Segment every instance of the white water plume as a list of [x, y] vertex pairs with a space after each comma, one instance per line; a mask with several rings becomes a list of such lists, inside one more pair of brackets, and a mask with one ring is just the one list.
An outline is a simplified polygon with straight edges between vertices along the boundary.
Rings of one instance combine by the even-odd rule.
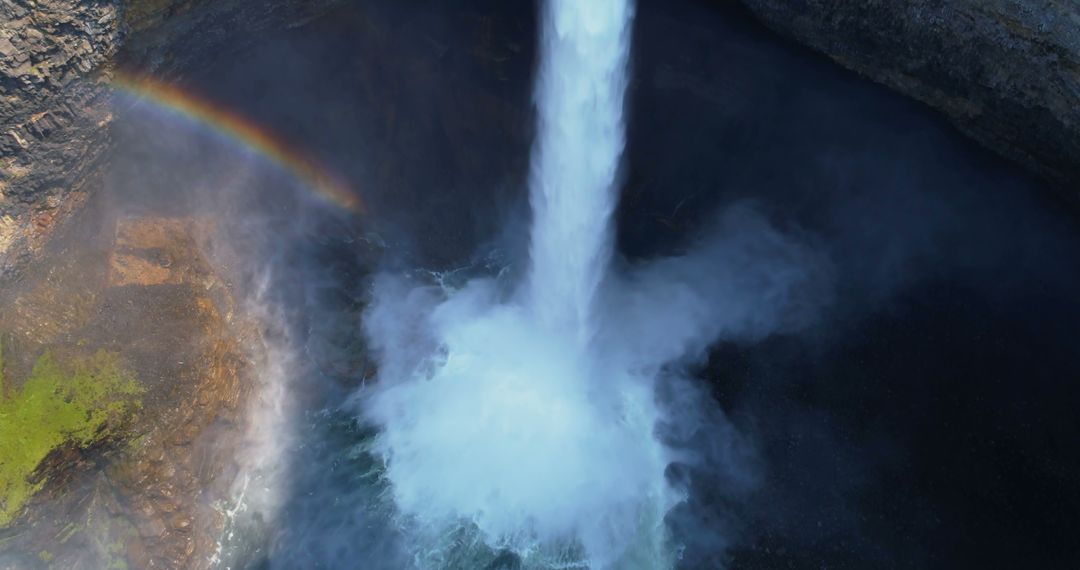
[[[812, 253], [781, 235], [750, 209], [738, 209], [692, 254], [649, 264], [622, 275], [612, 272], [612, 215], [617, 202], [616, 179], [624, 143], [623, 102], [626, 85], [632, 10], [629, 0], [551, 0], [544, 11], [541, 67], [536, 88], [539, 128], [529, 185], [533, 215], [529, 269], [525, 281], [507, 291], [497, 279], [476, 279], [455, 290], [418, 285], [396, 275], [378, 277], [364, 321], [365, 336], [380, 365], [377, 382], [360, 393], [365, 418], [380, 428], [372, 449], [381, 457], [397, 510], [414, 543], [414, 559], [420, 567], [480, 567], [489, 562], [464, 563], [450, 551], [463, 533], [475, 532], [490, 550], [511, 550], [529, 567], [666, 568], [675, 564], [678, 551], [667, 535], [665, 516], [684, 496], [665, 477], [670, 464], [708, 451], [679, 448], [679, 442], [659, 440], [660, 429], [678, 441], [713, 428], [701, 419], [723, 415], [698, 413], [692, 406], [707, 406], [700, 393], [668, 400], [683, 407], [672, 414], [657, 397], [660, 374], [696, 357], [716, 338], [755, 338], [804, 322], [816, 306], [806, 300], [819, 282]], [[729, 438], [727, 425], [706, 436]]]
[[[234, 502], [227, 510], [227, 533], [259, 534], [243, 527], [252, 525], [266, 527], [273, 526], [281, 505], [286, 452], [292, 446], [294, 436], [291, 422], [293, 397], [289, 392], [290, 379], [295, 375], [296, 364], [294, 360], [296, 352], [286, 326], [287, 320], [281, 313], [277, 304], [267, 298], [270, 279], [269, 270], [264, 270], [255, 280], [253, 294], [243, 302], [246, 315], [261, 327], [259, 338], [251, 340], [258, 343], [254, 353], [253, 372], [255, 379], [247, 409], [244, 445], [237, 455], [239, 470], [233, 484], [232, 494]], [[229, 543], [234, 537], [226, 535], [224, 542]]]
[[632, 8], [628, 0], [601, 0], [593, 1], [555, 0], [547, 4], [542, 39], [543, 52], [536, 90], [539, 128], [530, 181], [530, 195], [533, 217], [527, 302], [538, 320], [555, 327], [569, 327], [565, 332], [587, 341], [592, 300], [608, 269], [613, 231], [609, 222], [617, 202], [615, 181], [624, 144], [623, 98], [625, 94]]

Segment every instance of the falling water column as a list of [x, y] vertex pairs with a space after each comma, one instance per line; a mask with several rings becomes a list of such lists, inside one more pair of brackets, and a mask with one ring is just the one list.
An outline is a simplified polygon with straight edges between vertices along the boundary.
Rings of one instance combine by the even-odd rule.
[[530, 176], [530, 197], [533, 213], [527, 302], [541, 324], [575, 336], [583, 348], [593, 332], [591, 305], [610, 263], [613, 231], [610, 223], [617, 201], [616, 176], [625, 142], [623, 112], [633, 10], [629, 0], [550, 0], [545, 8], [542, 38], [542, 56], [535, 95], [538, 112], [538, 133]]

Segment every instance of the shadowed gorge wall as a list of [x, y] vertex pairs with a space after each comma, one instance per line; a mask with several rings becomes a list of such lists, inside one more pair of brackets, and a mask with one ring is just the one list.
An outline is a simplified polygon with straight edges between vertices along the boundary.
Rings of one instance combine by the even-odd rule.
[[950, 1], [922, 0], [851, 2], [843, 0], [740, 0], [774, 30], [827, 55], [840, 64], [942, 111], [960, 130], [981, 143], [1049, 179], [1072, 208], [1077, 204], [1080, 185], [1080, 6], [1070, 0], [954, 0]]
[[[378, 1], [344, 2], [149, 2], [114, 10], [109, 3], [63, 4], [0, 30], [40, 62], [25, 67], [0, 47], [5, 102], [29, 101], [0, 130], [0, 248], [11, 274], [0, 292], [5, 391], [28, 376], [35, 358], [50, 348], [119, 351], [148, 391], [136, 430], [149, 438], [70, 454], [71, 478], [44, 489], [22, 519], [0, 534], [0, 567], [99, 567], [101, 560], [125, 559], [132, 567], [212, 567], [224, 528], [240, 537], [235, 559], [254, 568], [335, 567], [366, 559], [404, 565], [402, 536], [389, 520], [375, 460], [358, 451], [372, 435], [342, 403], [377, 371], [360, 326], [377, 268], [452, 287], [478, 276], [521, 274], [527, 264], [527, 168], [535, 116], [530, 88], [537, 61], [535, 5], [491, 0], [463, 3]], [[667, 474], [695, 496], [670, 514], [666, 525], [683, 543], [682, 568], [918, 568], [1072, 566], [1080, 556], [1072, 537], [1080, 510], [1078, 434], [1075, 339], [1080, 337], [1080, 235], [1058, 195], [1071, 160], [1069, 98], [1054, 64], [1037, 25], [1033, 47], [1018, 39], [1033, 25], [1005, 26], [1016, 51], [989, 49], [1006, 41], [972, 28], [971, 49], [953, 50], [950, 13], [996, 21], [997, 3], [942, 2], [915, 13], [880, 4], [881, 25], [847, 4], [820, 2], [788, 20], [795, 3], [692, 0], [642, 0], [637, 4], [626, 112], [628, 132], [616, 225], [615, 271], [630, 273], [660, 256], [678, 258], [701, 244], [733, 204], [736, 221], [765, 221], [825, 259], [835, 293], [802, 329], [710, 346], [706, 360], [683, 367], [730, 421], [723, 430], [678, 435], [716, 445], [699, 463], [677, 465]], [[49, 69], [74, 70], [91, 59], [103, 79], [114, 66], [168, 80], [287, 141], [342, 177], [366, 204], [362, 215], [335, 209], [270, 158], [154, 102], [119, 93], [106, 104], [99, 84], [37, 77]], [[257, 447], [242, 438], [259, 378], [283, 376], [284, 425], [269, 423], [263, 441], [286, 476], [272, 489], [279, 513], [238, 531], [225, 508], [241, 456]], [[853, 68], [872, 77], [902, 68], [899, 86], [971, 124], [965, 132], [1004, 143], [1027, 171], [974, 144], [942, 115], [769, 31], [753, 14], [778, 27], [797, 24], [809, 43], [867, 59]], [[996, 71], [966, 65], [983, 51], [1009, 62]], [[268, 345], [290, 364], [259, 376]], [[1030, 55], [1034, 64], [1011, 85], [1011, 64]], [[85, 41], [93, 48], [60, 64], [59, 53]], [[66, 90], [91, 89], [95, 103], [64, 99]], [[713, 258], [712, 269], [744, 268], [737, 257]], [[513, 567], [514, 557], [490, 552], [492, 568]], [[243, 300], [266, 300], [255, 323]], [[80, 513], [73, 533], [60, 513]], [[844, 26], [821, 25], [817, 14], [829, 14]], [[90, 27], [57, 23], [65, 13]]]
[[[0, 261], [8, 275], [47, 240], [55, 224], [77, 210], [97, 184], [100, 155], [109, 145], [106, 128], [109, 118], [98, 79], [107, 78], [114, 63], [176, 79], [195, 71], [204, 61], [246, 49], [260, 33], [301, 26], [333, 7], [338, 1], [261, 3], [154, 0], [28, 3], [23, 0], [4, 0], [0, 8], [5, 17], [0, 35]], [[1052, 181], [1064, 198], [1075, 205], [1078, 156], [1076, 64], [1077, 58], [1076, 9], [1067, 2], [1028, 3], [948, 1], [936, 3], [917, 0], [860, 4], [821, 1], [798, 3], [785, 0], [748, 0], [743, 3], [774, 29], [833, 57], [838, 62], [943, 111], [965, 133]], [[481, 1], [457, 9], [431, 4], [394, 8], [370, 1], [371, 17], [363, 29], [371, 55], [399, 25], [448, 19], [478, 35], [476, 64], [501, 68], [491, 79], [502, 83], [526, 67], [515, 62], [534, 58], [520, 26], [531, 26], [533, 8], [518, 4], [501, 8]], [[407, 49], [446, 52], [449, 44], [429, 35]], [[528, 120], [508, 119], [514, 112], [505, 110], [502, 128], [529, 131]], [[698, 4], [706, 12], [730, 10], [732, 2]], [[499, 44], [497, 37], [515, 28], [515, 42]], [[470, 152], [454, 159], [484, 162]], [[422, 75], [401, 74], [405, 81], [422, 81]], [[506, 103], [465, 99], [490, 107]], [[398, 115], [390, 112], [385, 120], [390, 126]], [[384, 56], [387, 72], [396, 67]]]
[[4, 0], [0, 4], [0, 230], [0, 280], [8, 281], [38, 253], [57, 227], [86, 203], [86, 198], [101, 186], [102, 160], [112, 145], [107, 129], [111, 118], [108, 83], [115, 67], [135, 67], [171, 78], [202, 65], [206, 57], [245, 48], [235, 31], [263, 32], [300, 25], [333, 5], [334, 1], [265, 3], [237, 2], [185, 2], [170, 0], [95, 0], [91, 2]]

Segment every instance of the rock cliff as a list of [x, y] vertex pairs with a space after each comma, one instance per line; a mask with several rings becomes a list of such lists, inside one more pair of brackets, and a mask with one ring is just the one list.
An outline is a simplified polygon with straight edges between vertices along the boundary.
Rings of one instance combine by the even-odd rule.
[[[0, 0], [0, 281], [8, 279], [37, 252], [55, 226], [75, 212], [98, 184], [100, 160], [109, 146], [109, 95], [103, 84], [115, 66], [128, 66], [167, 77], [180, 76], [222, 51], [245, 49], [240, 37], [255, 37], [249, 32], [299, 26], [331, 8], [338, 0], [262, 3], [196, 0]], [[838, 0], [738, 0], [774, 30], [824, 53], [844, 65], [944, 112], [964, 133], [1053, 182], [1075, 206], [1080, 199], [1080, 6], [1069, 0], [920, 0], [849, 2]]]
[[[112, 108], [107, 82], [114, 69], [132, 68], [168, 79], [178, 78], [225, 50], [243, 50], [253, 31], [300, 26], [339, 0], [260, 2], [235, 0], [0, 0], [0, 340], [4, 341], [7, 379], [27, 378], [37, 355], [49, 350], [74, 358], [100, 349], [116, 354], [146, 390], [139, 415], [128, 428], [134, 436], [85, 448], [58, 447], [36, 475], [53, 481], [10, 530], [0, 529], [0, 569], [8, 552], [31, 553], [31, 560], [14, 560], [14, 567], [98, 568], [122, 560], [147, 568], [205, 567], [223, 521], [212, 505], [230, 479], [229, 438], [236, 438], [249, 379], [248, 349], [254, 328], [233, 315], [231, 293], [201, 253], [195, 237], [211, 231], [201, 220], [158, 215], [105, 220], [91, 212], [111, 145]], [[943, 111], [963, 132], [1054, 182], [1075, 205], [1080, 202], [1080, 6], [1075, 1], [937, 0], [739, 0], [776, 31], [829, 55], [839, 63]], [[399, 94], [424, 94], [452, 80], [438, 75], [454, 63], [427, 54], [448, 52], [436, 34], [409, 44], [410, 53], [391, 41], [398, 32], [421, 24], [394, 18], [392, 11], [365, 19], [355, 72], [364, 83], [399, 83], [399, 90], [370, 90], [348, 100], [378, 109], [379, 145], [370, 151], [373, 175], [412, 215], [420, 208], [450, 212], [461, 191], [432, 196], [423, 174], [448, 179], [463, 171], [465, 181], [493, 169], [485, 150], [503, 145], [503, 135], [525, 122], [514, 89], [473, 90], [465, 79], [453, 79], [455, 97], [422, 102], [433, 111], [407, 121], [409, 106], [399, 102]], [[527, 84], [507, 71], [532, 58], [524, 47], [492, 40], [492, 21], [472, 17], [476, 66], [491, 66], [493, 82]], [[512, 136], [526, 157], [528, 133], [521, 129]], [[487, 122], [444, 120], [453, 115], [488, 118]], [[432, 161], [434, 147], [447, 153]]]
[[843, 65], [940, 110], [962, 131], [988, 147], [1034, 171], [1053, 183], [1073, 206], [1080, 204], [1080, 4], [1072, 0], [868, 0], [856, 2], [845, 0], [740, 0], [773, 30], [824, 53]]
[[36, 254], [55, 227], [77, 210], [100, 183], [101, 160], [110, 146], [108, 126], [111, 118], [108, 80], [114, 68], [129, 66], [168, 77], [178, 76], [224, 49], [244, 49], [243, 42], [232, 41], [234, 30], [259, 31], [300, 25], [336, 4], [338, 0], [263, 2], [188, 0], [0, 0], [0, 282], [8, 280]]
[[107, 125], [109, 116], [103, 86], [89, 79], [116, 54], [122, 33], [116, 2], [64, 0], [34, 2], [27, 0], [1, 0], [0, 5], [0, 279], [27, 260], [30, 254], [39, 249], [55, 225], [82, 204], [88, 191], [94, 186], [95, 170], [107, 146]]
[[46, 245], [45, 260], [26, 269], [18, 285], [0, 294], [0, 334], [5, 348], [3, 374], [15, 386], [38, 369], [38, 354], [55, 354], [60, 362], [78, 361], [84, 355], [109, 354], [138, 385], [139, 409], [117, 437], [95, 438], [93, 446], [60, 441], [32, 477], [43, 487], [25, 506], [10, 504], [10, 495], [0, 496], [18, 517], [0, 531], [0, 568], [16, 553], [38, 553], [38, 560], [14, 560], [15, 567], [102, 568], [127, 560], [142, 568], [206, 568], [224, 521], [215, 503], [227, 501], [235, 446], [223, 444], [240, 436], [250, 348], [258, 345], [251, 329], [238, 315], [227, 287], [206, 261], [195, 239], [214, 232], [207, 223], [193, 218], [135, 217], [95, 220], [96, 207], [78, 214], [78, 231], [67, 232]]

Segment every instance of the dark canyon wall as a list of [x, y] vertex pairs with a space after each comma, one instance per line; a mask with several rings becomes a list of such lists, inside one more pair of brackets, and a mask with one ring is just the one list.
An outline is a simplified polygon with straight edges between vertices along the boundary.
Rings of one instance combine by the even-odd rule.
[[200, 65], [223, 50], [244, 49], [244, 43], [235, 41], [235, 31], [259, 32], [301, 25], [336, 4], [337, 0], [265, 2], [186, 0], [0, 0], [0, 282], [8, 279], [37, 252], [59, 224], [80, 207], [100, 183], [101, 160], [110, 146], [108, 127], [111, 119], [107, 83], [116, 69], [129, 66], [173, 77]]
[[[251, 378], [231, 376], [247, 344], [245, 323], [231, 323], [229, 293], [192, 238], [208, 233], [200, 219], [135, 216], [98, 232], [89, 206], [71, 226], [90, 237], [54, 231], [100, 188], [107, 165], [131, 197], [171, 186], [144, 156], [177, 163], [168, 146], [122, 160], [125, 132], [148, 130], [111, 106], [105, 84], [114, 70], [128, 68], [178, 81], [318, 156], [357, 185], [373, 213], [415, 240], [431, 265], [457, 264], [506, 219], [491, 212], [520, 198], [530, 136], [529, 95], [535, 25], [531, 3], [473, 0], [466, 6], [444, 2], [248, 0], [0, 0], [0, 329], [8, 378], [25, 378], [35, 356], [46, 348], [77, 349], [82, 341], [119, 352], [149, 390], [142, 418], [131, 431], [155, 429], [153, 438], [128, 459], [104, 461], [117, 472], [86, 479], [96, 513], [126, 500], [137, 508], [131, 524], [116, 531], [135, 545], [127, 557], [138, 566], [180, 568], [206, 556], [212, 538], [190, 530], [210, 527], [215, 514], [195, 507], [193, 497], [222, 476], [230, 447], [204, 426], [238, 421]], [[665, 235], [674, 243], [722, 201], [753, 195], [802, 213], [839, 244], [836, 255], [849, 274], [890, 282], [893, 273], [946, 257], [975, 265], [998, 254], [984, 251], [985, 237], [1001, 235], [1031, 265], [1061, 247], [1024, 238], [1019, 228], [1052, 226], [1009, 205], [1012, 198], [988, 181], [1012, 175], [993, 161], [951, 151], [953, 129], [931, 127], [922, 110], [787, 42], [735, 12], [735, 0], [641, 0], [636, 28], [635, 71], [620, 242], [630, 257], [650, 255]], [[741, 0], [772, 28], [941, 111], [970, 136], [1040, 173], [1075, 198], [1077, 174], [1077, 55], [1073, 4], [1048, 1], [1029, 10], [997, 0], [905, 1]], [[795, 481], [768, 496], [781, 518], [796, 512], [793, 525], [845, 536], [846, 496], [839, 490], [810, 499], [789, 490], [806, 480], [835, 481], [829, 460], [815, 471], [781, 453], [777, 479]], [[55, 552], [55, 530], [46, 526], [9, 544], [0, 533], [0, 569], [5, 548], [31, 554], [50, 548], [56, 567], [77, 567], [81, 537]], [[867, 525], [898, 552], [941, 550], [956, 537], [939, 532], [898, 534], [892, 525]], [[821, 384], [842, 409], [850, 393], [869, 390], [862, 374], [839, 375], [824, 369]], [[763, 410], [803, 411], [755, 382], [744, 382]], [[968, 394], [924, 370], [909, 374], [930, 394]], [[1005, 272], [991, 266], [992, 283], [1041, 278], [1026, 266]], [[1035, 516], [988, 524], [1001, 544]], [[767, 552], [741, 553], [744, 567], [783, 567]], [[953, 211], [976, 212], [993, 211], [953, 232]], [[895, 484], [872, 496], [892, 510]], [[1046, 311], [1068, 317], [1057, 297], [1048, 296]], [[336, 232], [321, 227], [304, 241], [316, 244]], [[854, 557], [830, 538], [827, 555]], [[30, 521], [50, 520], [53, 510], [31, 509]], [[886, 340], [866, 350], [893, 354], [892, 338]], [[1033, 303], [997, 302], [984, 310], [1004, 310]], [[62, 510], [83, 495], [69, 492], [54, 508]], [[801, 547], [786, 550], [811, 561], [818, 554]], [[1040, 517], [1058, 507], [1029, 501]], [[54, 233], [53, 254], [35, 255]], [[957, 515], [944, 526], [965, 530], [964, 520]], [[350, 242], [339, 257], [351, 256], [359, 246]], [[128, 132], [127, 153], [141, 141]], [[966, 190], [959, 198], [946, 196], [950, 187]], [[944, 445], [943, 456], [967, 458]], [[914, 395], [910, 408], [928, 415]], [[90, 242], [97, 257], [78, 253]], [[286, 215], [281, 228], [301, 225]], [[940, 542], [925, 548], [926, 535]]]
[[842, 65], [942, 111], [962, 131], [988, 147], [1040, 174], [1057, 186], [1073, 205], [1080, 201], [1080, 3], [1067, 0], [740, 0], [773, 30], [824, 53]]
[[83, 79], [92, 76], [115, 55], [122, 35], [118, 5], [113, 2], [101, 2], [4, 0], [0, 5], [0, 279], [26, 258], [29, 252], [38, 249], [62, 214], [73, 210], [84, 201], [86, 184], [106, 146], [108, 114], [101, 86]]
[[[102, 84], [117, 65], [127, 65], [169, 76], [182, 75], [223, 49], [242, 49], [235, 37], [256, 37], [251, 31], [296, 28], [340, 1], [274, 2], [147, 0], [44, 1], [0, 0], [0, 280], [32, 256], [57, 224], [78, 207], [98, 180], [100, 159], [108, 145], [109, 112]], [[843, 65], [943, 111], [964, 133], [1053, 182], [1072, 203], [1080, 199], [1080, 6], [1070, 0], [1016, 1], [996, 0], [921, 0], [848, 2], [843, 0], [741, 0], [752, 12], [778, 32], [822, 52]]]

